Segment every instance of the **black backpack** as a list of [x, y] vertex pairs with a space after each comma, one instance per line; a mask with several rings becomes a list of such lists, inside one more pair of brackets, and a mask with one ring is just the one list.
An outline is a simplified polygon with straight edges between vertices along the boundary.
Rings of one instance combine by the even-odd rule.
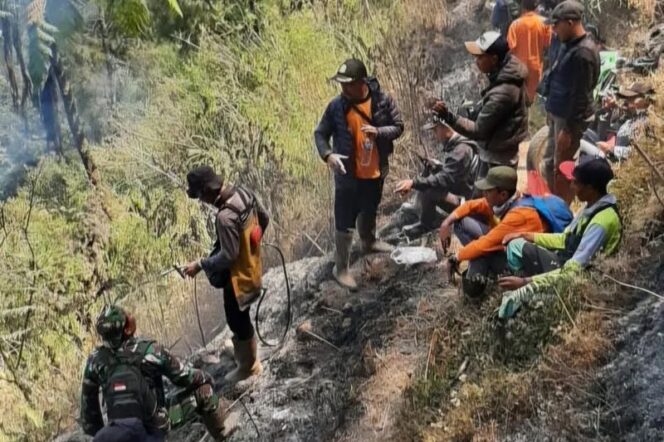
[[158, 400], [154, 385], [149, 378], [144, 375], [141, 369], [143, 353], [124, 348], [113, 350], [103, 347], [100, 351], [102, 358], [100, 362], [106, 366], [105, 375], [105, 381], [102, 385], [102, 391], [107, 410], [108, 421], [127, 418], [137, 418], [147, 424], [151, 421], [158, 407]]

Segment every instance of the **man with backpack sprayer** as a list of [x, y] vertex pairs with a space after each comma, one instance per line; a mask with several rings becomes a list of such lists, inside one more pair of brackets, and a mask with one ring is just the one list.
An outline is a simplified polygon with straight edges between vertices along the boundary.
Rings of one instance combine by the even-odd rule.
[[[212, 378], [205, 372], [183, 363], [162, 346], [152, 340], [135, 337], [136, 322], [133, 316], [120, 307], [112, 305], [104, 307], [96, 322], [96, 330], [103, 343], [89, 357], [84, 370], [81, 395], [80, 422], [85, 433], [94, 437], [94, 442], [115, 442], [122, 441], [145, 442], [162, 442], [171, 425], [166, 408], [162, 376], [166, 377], [175, 385], [193, 392], [197, 410], [210, 434], [216, 440], [223, 440], [228, 434], [224, 427], [225, 405], [214, 392]], [[99, 400], [100, 388], [105, 403], [108, 423], [105, 427]]]
[[499, 166], [490, 169], [486, 177], [475, 183], [475, 187], [484, 192], [484, 198], [467, 201], [459, 207], [443, 221], [440, 230], [440, 238], [443, 245], [447, 243], [453, 228], [455, 234], [463, 246], [451, 259], [453, 267], [461, 261], [470, 261], [462, 280], [464, 293], [471, 298], [478, 298], [484, 294], [488, 282], [507, 271], [507, 259], [502, 241], [507, 235], [517, 232], [526, 232], [530, 229], [537, 232], [562, 231], [572, 219], [572, 215], [564, 201], [554, 196], [539, 197], [523, 196], [517, 190], [517, 172], [509, 166]]
[[223, 289], [225, 315], [227, 323], [233, 334], [232, 340], [237, 367], [225, 376], [225, 381], [232, 384], [262, 373], [263, 368], [257, 354], [257, 340], [250, 316], [250, 305], [260, 297], [262, 285], [261, 238], [269, 223], [269, 216], [253, 193], [241, 186], [233, 186], [225, 185], [223, 177], [219, 175], [209, 166], [199, 166], [190, 171], [187, 176], [188, 188], [187, 193], [190, 198], [215, 206], [218, 210], [215, 220], [216, 233], [218, 238], [209, 257], [192, 262], [185, 266], [184, 273], [193, 279], [202, 269], [213, 287]]

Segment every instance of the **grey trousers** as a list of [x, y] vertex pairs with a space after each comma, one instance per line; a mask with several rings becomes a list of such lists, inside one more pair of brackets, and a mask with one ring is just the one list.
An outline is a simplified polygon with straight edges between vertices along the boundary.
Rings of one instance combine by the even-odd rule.
[[[489, 281], [506, 272], [508, 268], [506, 254], [502, 251], [497, 251], [485, 255], [479, 258], [470, 261], [468, 269], [464, 277], [464, 290], [465, 294], [471, 297], [478, 297], [482, 295]], [[464, 246], [487, 233], [490, 229], [487, 224], [473, 217], [466, 217], [454, 224], [454, 231], [456, 236]]]
[[[563, 119], [549, 114], [548, 118], [549, 122], [549, 135], [545, 152], [543, 157], [544, 171], [544, 177], [551, 192], [564, 199], [569, 203], [574, 198], [568, 181], [562, 174], [559, 169], [560, 164], [566, 161], [573, 160], [576, 152], [579, 148], [582, 136], [588, 124], [583, 122], [578, 122], [571, 126]], [[560, 143], [558, 138], [562, 130], [570, 131], [571, 139], [569, 144], [564, 144]]]
[[444, 200], [448, 194], [448, 192], [433, 189], [429, 190], [417, 192], [417, 205], [419, 209], [420, 217], [420, 223], [425, 226], [433, 229], [439, 226], [442, 222], [442, 217], [438, 214], [436, 209], [439, 207], [446, 213], [445, 217], [457, 207], [455, 207]]

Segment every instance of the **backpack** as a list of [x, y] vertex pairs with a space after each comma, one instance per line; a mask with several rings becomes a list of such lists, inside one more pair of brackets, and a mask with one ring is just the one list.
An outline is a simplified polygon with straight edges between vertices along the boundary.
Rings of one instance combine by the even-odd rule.
[[534, 208], [538, 213], [540, 217], [546, 221], [550, 228], [552, 233], [561, 233], [570, 224], [573, 219], [573, 215], [566, 202], [562, 199], [555, 195], [537, 196], [526, 195], [517, 202], [516, 207], [527, 207]]
[[102, 391], [107, 410], [108, 421], [127, 418], [137, 418], [146, 423], [151, 421], [158, 407], [158, 399], [154, 386], [141, 370], [141, 365], [143, 358], [142, 353], [123, 348], [112, 350], [106, 347], [102, 347], [99, 352], [102, 353], [100, 363], [106, 367], [105, 379], [102, 385]]

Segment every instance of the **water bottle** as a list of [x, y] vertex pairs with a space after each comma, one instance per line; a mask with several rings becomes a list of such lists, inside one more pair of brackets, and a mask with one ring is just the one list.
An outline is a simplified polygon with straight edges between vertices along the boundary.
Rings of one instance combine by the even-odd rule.
[[365, 135], [363, 145], [360, 162], [361, 166], [369, 166], [371, 162], [372, 151], [374, 146], [374, 142], [370, 137]]

